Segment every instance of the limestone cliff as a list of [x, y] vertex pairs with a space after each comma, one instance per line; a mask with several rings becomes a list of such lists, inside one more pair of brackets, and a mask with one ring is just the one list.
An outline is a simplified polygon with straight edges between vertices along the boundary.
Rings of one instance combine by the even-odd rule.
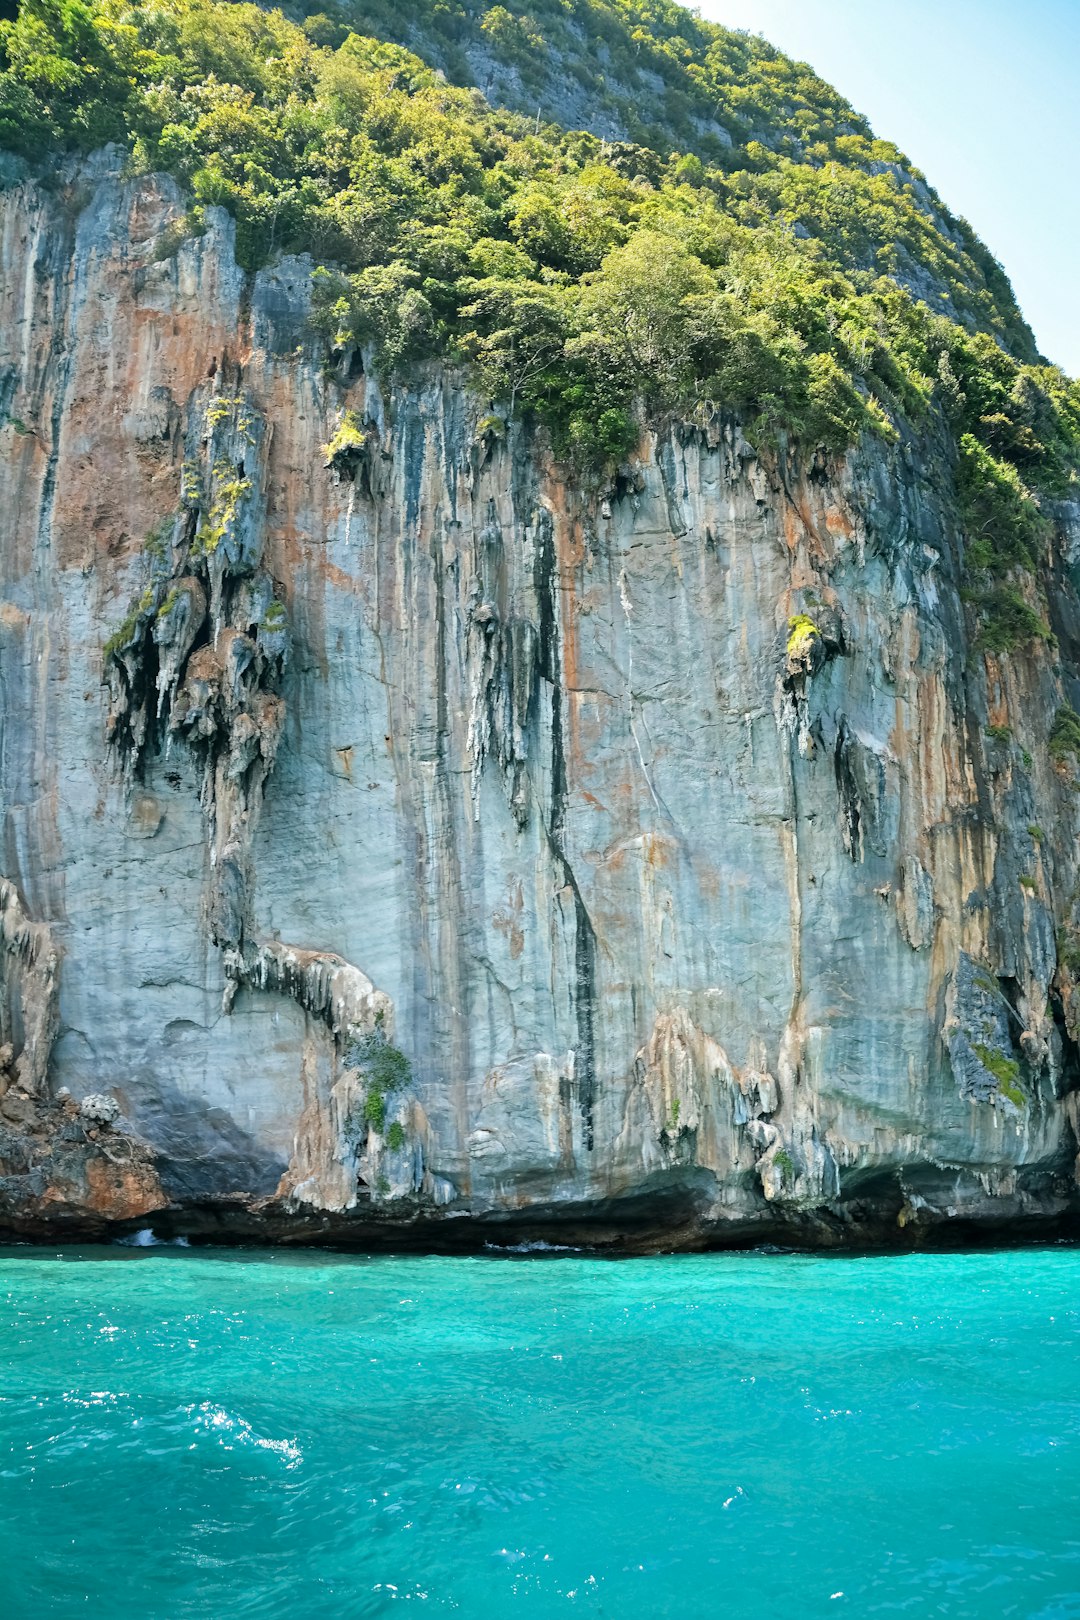
[[574, 487], [537, 438], [490, 421], [456, 375], [428, 369], [386, 396], [356, 354], [327, 355], [307, 325], [311, 265], [295, 259], [249, 276], [235, 266], [230, 219], [211, 208], [206, 235], [178, 241], [185, 202], [171, 180], [125, 180], [107, 154], [47, 190], [23, 180], [0, 193], [0, 722], [2, 743], [0, 1217], [8, 1231], [97, 1235], [135, 1224], [245, 1238], [475, 1242], [532, 1237], [635, 1243], [908, 1237], [950, 1221], [1017, 1230], [1076, 1212], [1078, 800], [1071, 763], [1047, 743], [1073, 678], [1080, 516], [1061, 507], [1052, 558], [1057, 639], [1003, 659], [974, 650], [965, 632], [949, 453], [932, 435], [814, 465], [756, 456], [732, 418], [674, 425], [644, 442], [608, 488]]

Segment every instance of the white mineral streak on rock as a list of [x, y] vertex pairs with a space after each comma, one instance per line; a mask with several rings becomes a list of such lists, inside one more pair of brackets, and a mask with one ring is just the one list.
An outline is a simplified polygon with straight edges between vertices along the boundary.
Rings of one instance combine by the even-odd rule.
[[[184, 202], [171, 180], [124, 180], [107, 154], [84, 171], [85, 205], [70, 225], [57, 196], [19, 185], [0, 195], [0, 491], [6, 527], [1, 582], [4, 1041], [25, 1091], [122, 1092], [124, 1115], [156, 1150], [163, 1187], [181, 1207], [224, 1201], [298, 1220], [319, 1213], [613, 1211], [626, 1199], [724, 1230], [751, 1232], [777, 1220], [906, 1221], [1051, 1213], [1072, 1197], [1080, 990], [1055, 945], [1076, 893], [1078, 797], [1045, 744], [1063, 689], [1049, 647], [1001, 661], [967, 647], [946, 461], [935, 443], [871, 446], [814, 470], [759, 459], [731, 419], [645, 439], [609, 491], [577, 491], [519, 424], [478, 446], [480, 408], [453, 378], [425, 372], [386, 402], [372, 377], [337, 381], [306, 326], [310, 265], [293, 259], [246, 280], [233, 261], [231, 222], [211, 207], [206, 233], [159, 262], [153, 246]], [[371, 1084], [354, 1044], [392, 1038], [412, 1070], [359, 1130]], [[328, 472], [323, 450], [348, 409], [365, 428], [357, 465]], [[800, 614], [815, 630], [793, 654], [789, 624]], [[1012, 744], [989, 752], [987, 725], [1011, 728]], [[109, 674], [114, 748], [105, 747]]]

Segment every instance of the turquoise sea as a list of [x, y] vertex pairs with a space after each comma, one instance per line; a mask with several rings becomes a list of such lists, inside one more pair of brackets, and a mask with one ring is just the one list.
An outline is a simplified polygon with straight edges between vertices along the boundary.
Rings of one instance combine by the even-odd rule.
[[0, 1615], [6, 1620], [91, 1616], [117, 1620], [317, 1620], [418, 1612], [490, 1620], [582, 1614], [619, 1620], [810, 1620], [851, 1616], [1080, 1618], [1080, 1253], [1069, 1249], [886, 1258], [720, 1255], [607, 1262], [577, 1257], [384, 1258], [117, 1248], [0, 1252]]

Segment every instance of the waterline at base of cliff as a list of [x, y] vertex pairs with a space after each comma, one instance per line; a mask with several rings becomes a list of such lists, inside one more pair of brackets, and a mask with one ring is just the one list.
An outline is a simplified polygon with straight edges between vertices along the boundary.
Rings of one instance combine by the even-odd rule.
[[51, 1247], [75, 1244], [132, 1246], [188, 1245], [218, 1250], [241, 1246], [269, 1250], [313, 1250], [380, 1255], [461, 1256], [535, 1248], [617, 1258], [746, 1251], [771, 1246], [798, 1253], [868, 1254], [958, 1252], [1055, 1244], [1080, 1246], [1080, 1219], [1062, 1177], [1031, 1177], [1020, 1183], [1009, 1198], [973, 1198], [960, 1176], [941, 1173], [934, 1202], [919, 1197], [896, 1176], [869, 1177], [842, 1201], [723, 1209], [712, 1177], [699, 1172], [683, 1178], [667, 1176], [621, 1196], [520, 1205], [516, 1208], [432, 1209], [418, 1198], [383, 1208], [370, 1204], [334, 1212], [285, 1210], [241, 1197], [137, 1212], [125, 1219], [83, 1208], [38, 1206], [25, 1214], [7, 1212], [0, 1224], [0, 1243]]
[[642, 1260], [614, 1267], [585, 1258], [356, 1258], [136, 1248], [3, 1253], [5, 1398], [0, 1407], [0, 1537], [10, 1620], [106, 1611], [117, 1620], [258, 1614], [263, 1620], [386, 1615], [401, 1601], [467, 1617], [521, 1613], [703, 1617], [891, 1615], [1067, 1620], [1080, 1606], [1080, 1405], [1067, 1379], [1080, 1336], [1080, 1253], [1072, 1250], [852, 1259], [763, 1254]]

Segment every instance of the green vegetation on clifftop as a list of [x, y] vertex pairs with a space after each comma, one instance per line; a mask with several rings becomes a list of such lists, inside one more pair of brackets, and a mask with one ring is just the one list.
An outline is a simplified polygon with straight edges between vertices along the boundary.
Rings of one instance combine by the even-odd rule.
[[724, 203], [747, 224], [777, 219], [820, 240], [838, 262], [896, 276], [930, 295], [936, 308], [973, 319], [998, 333], [1020, 358], [1035, 358], [1034, 346], [1001, 268], [965, 222], [954, 217], [892, 142], [876, 139], [866, 120], [806, 64], [792, 61], [762, 38], [717, 26], [673, 0], [531, 0], [527, 8], [465, 0], [301, 0], [307, 31], [324, 42], [339, 43], [349, 28], [409, 47], [460, 86], [480, 85], [492, 102], [566, 128], [581, 128], [606, 138], [606, 159], [627, 174], [656, 179], [656, 157], [677, 153], [679, 178], [717, 183], [725, 177]]
[[[436, 356], [467, 365], [504, 423], [528, 413], [548, 426], [557, 454], [591, 465], [624, 457], [647, 419], [736, 410], [759, 445], [791, 437], [808, 453], [839, 451], [867, 432], [887, 438], [934, 412], [950, 425], [956, 446], [958, 507], [967, 538], [968, 593], [988, 648], [1001, 651], [1049, 633], [1032, 582], [1047, 548], [1046, 499], [1074, 488], [1080, 428], [1080, 392], [1058, 369], [1040, 363], [1000, 267], [890, 144], [879, 141], [830, 87], [762, 42], [715, 28], [666, 0], [542, 0], [526, 13], [449, 1], [335, 5], [300, 22], [271, 9], [217, 0], [24, 0], [13, 23], [0, 23], [0, 143], [29, 157], [120, 142], [134, 171], [169, 171], [193, 194], [194, 212], [219, 203], [236, 217], [239, 260], [251, 268], [284, 251], [309, 251], [316, 259], [316, 323], [333, 348], [362, 347], [386, 373]], [[635, 139], [607, 139], [489, 105], [477, 90], [451, 84], [485, 72], [505, 101], [566, 112], [579, 104]], [[430, 63], [387, 37], [409, 38]]]

